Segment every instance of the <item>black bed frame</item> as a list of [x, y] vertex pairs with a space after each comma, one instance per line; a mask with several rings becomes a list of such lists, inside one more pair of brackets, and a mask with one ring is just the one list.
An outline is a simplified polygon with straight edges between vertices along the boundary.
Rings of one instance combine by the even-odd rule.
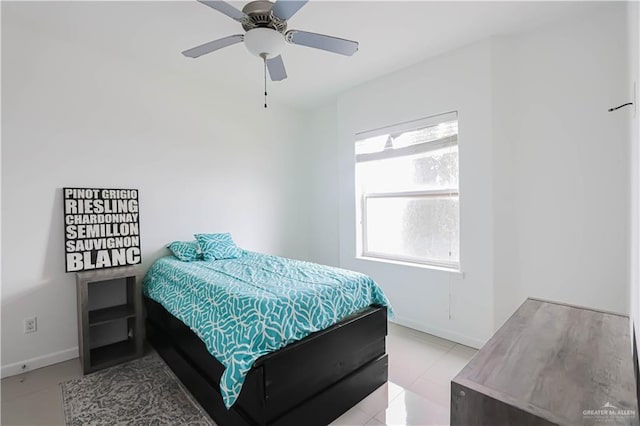
[[238, 400], [228, 411], [224, 405], [219, 390], [219, 381], [224, 368], [207, 350], [203, 342], [185, 325], [166, 311], [161, 305], [145, 297], [147, 311], [146, 330], [148, 340], [185, 386], [219, 426], [252, 425], [327, 425], [387, 381], [388, 375], [388, 359], [385, 349], [385, 337], [387, 333], [387, 308], [373, 306], [348, 317], [331, 327], [311, 335], [282, 349], [259, 358], [248, 373]]

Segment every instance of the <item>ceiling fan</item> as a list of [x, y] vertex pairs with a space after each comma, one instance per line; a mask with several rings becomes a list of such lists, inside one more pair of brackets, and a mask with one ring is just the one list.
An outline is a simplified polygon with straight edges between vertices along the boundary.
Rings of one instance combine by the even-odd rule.
[[265, 66], [265, 85], [267, 68], [272, 81], [280, 81], [288, 77], [286, 72], [282, 58], [280, 54], [287, 43], [319, 49], [348, 56], [353, 55], [358, 49], [358, 42], [320, 34], [296, 30], [287, 30], [287, 21], [293, 16], [306, 4], [308, 0], [278, 0], [274, 2], [263, 0], [253, 1], [247, 4], [240, 10], [225, 1], [199, 0], [198, 1], [228, 16], [241, 24], [246, 33], [229, 36], [200, 45], [182, 52], [184, 56], [195, 58], [238, 43], [243, 42], [248, 50], [253, 54], [263, 59]]

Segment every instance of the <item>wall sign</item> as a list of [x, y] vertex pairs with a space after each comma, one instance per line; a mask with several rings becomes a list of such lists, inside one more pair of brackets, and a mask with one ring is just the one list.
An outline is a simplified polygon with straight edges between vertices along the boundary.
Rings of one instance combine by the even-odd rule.
[[141, 263], [139, 220], [138, 190], [130, 189], [63, 188], [64, 202], [64, 215], [66, 272], [72, 272], [137, 264]]

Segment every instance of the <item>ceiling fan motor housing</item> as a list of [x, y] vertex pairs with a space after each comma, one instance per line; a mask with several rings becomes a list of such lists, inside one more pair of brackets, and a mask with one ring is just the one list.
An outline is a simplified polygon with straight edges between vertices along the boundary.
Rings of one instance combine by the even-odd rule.
[[262, 0], [258, 0], [246, 4], [242, 10], [248, 17], [250, 19], [242, 21], [242, 25], [246, 32], [256, 28], [270, 28], [284, 34], [287, 28], [287, 21], [279, 18], [272, 13], [272, 9], [274, 4], [270, 1]]

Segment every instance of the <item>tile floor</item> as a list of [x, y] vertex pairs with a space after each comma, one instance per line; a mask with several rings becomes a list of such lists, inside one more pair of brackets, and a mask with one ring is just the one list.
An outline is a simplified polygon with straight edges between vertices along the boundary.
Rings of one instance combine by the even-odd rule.
[[[334, 426], [389, 425], [449, 425], [449, 407], [450, 381], [477, 352], [477, 350], [391, 323], [387, 340], [387, 351], [389, 355], [389, 382], [333, 422]], [[82, 375], [79, 360], [76, 359], [4, 379], [1, 383], [1, 425], [63, 425], [62, 401], [59, 383]]]

